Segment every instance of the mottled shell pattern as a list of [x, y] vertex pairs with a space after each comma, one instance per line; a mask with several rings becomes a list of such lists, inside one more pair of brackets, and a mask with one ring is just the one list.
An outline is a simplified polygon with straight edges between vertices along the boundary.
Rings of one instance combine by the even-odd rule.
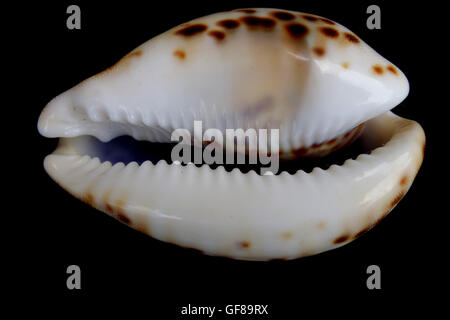
[[52, 137], [71, 137], [81, 135], [92, 135], [104, 141], [126, 134], [138, 139], [165, 142], [170, 141], [170, 133], [177, 128], [192, 128], [194, 120], [203, 120], [203, 128], [217, 128], [223, 130], [227, 128], [280, 128], [280, 148], [282, 152], [300, 155], [310, 153], [325, 153], [346, 144], [355, 138], [364, 122], [389, 110], [402, 101], [409, 92], [408, 80], [398, 68], [378, 54], [348, 29], [330, 20], [309, 14], [272, 9], [243, 9], [209, 15], [178, 26], [154, 38], [132, 51], [115, 65], [56, 98], [45, 109], [39, 126], [42, 134]]
[[[400, 70], [373, 50], [356, 35], [338, 23], [315, 15], [276, 9], [242, 9], [206, 16], [178, 26], [144, 43], [107, 70], [86, 80], [50, 101], [40, 116], [38, 128], [43, 136], [61, 138], [58, 148], [45, 158], [44, 166], [49, 175], [62, 187], [78, 198], [134, 228], [160, 240], [199, 250], [207, 254], [249, 260], [292, 259], [312, 255], [341, 246], [362, 235], [384, 218], [408, 191], [421, 165], [424, 153], [425, 135], [419, 123], [396, 116], [390, 111], [408, 95], [409, 86], [406, 77]], [[317, 167], [309, 173], [299, 169], [294, 175], [286, 172], [271, 176], [258, 175], [255, 171], [244, 173], [237, 169], [228, 172], [221, 165], [216, 169], [203, 166], [169, 164], [165, 161], [136, 163], [112, 163], [93, 156], [89, 150], [96, 147], [92, 135], [104, 142], [122, 135], [155, 142], [168, 142], [172, 131], [177, 128], [192, 129], [194, 120], [203, 120], [203, 128], [280, 128], [280, 149], [289, 156], [322, 155], [348, 144], [359, 135], [372, 141], [372, 152], [345, 161], [342, 165], [333, 164], [326, 170]]]

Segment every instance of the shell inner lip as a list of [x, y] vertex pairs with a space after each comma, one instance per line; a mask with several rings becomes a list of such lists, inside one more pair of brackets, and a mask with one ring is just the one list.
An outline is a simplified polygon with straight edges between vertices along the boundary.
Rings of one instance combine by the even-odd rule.
[[[139, 166], [147, 160], [155, 164], [162, 160], [172, 165], [171, 152], [176, 143], [165, 143], [153, 142], [142, 140], [137, 140], [130, 136], [121, 136], [113, 139], [107, 142], [103, 142], [92, 136], [86, 135], [72, 138], [60, 138], [60, 144], [56, 152], [60, 154], [73, 154], [86, 155], [92, 158], [97, 158], [102, 162], [109, 162], [114, 165], [121, 162], [126, 165], [132, 162], [136, 162]], [[318, 167], [325, 170], [334, 165], [342, 165], [347, 159], [355, 159], [361, 154], [368, 154], [374, 149], [383, 145], [385, 141], [377, 141], [363, 132], [360, 137], [349, 145], [322, 157], [308, 158], [301, 158], [290, 160], [286, 160], [280, 159], [278, 174], [285, 172], [293, 174], [300, 170], [307, 172], [311, 172], [314, 168]], [[214, 170], [221, 165], [228, 171], [238, 168], [243, 174], [253, 170], [259, 174], [261, 168], [269, 166], [260, 163], [256, 164], [248, 164], [248, 157], [246, 157], [246, 164], [212, 164], [208, 166]], [[196, 148], [192, 145], [191, 150], [192, 159]], [[198, 167], [209, 164], [203, 163], [193, 163]]]
[[[130, 226], [160, 240], [201, 250], [205, 253], [247, 260], [291, 259], [315, 254], [341, 246], [358, 237], [384, 218], [408, 191], [420, 167], [424, 156], [425, 136], [422, 127], [416, 122], [388, 112], [370, 121], [362, 137], [372, 139], [373, 146], [380, 146], [367, 155], [359, 155], [356, 160], [348, 160], [340, 167], [333, 165], [326, 171], [318, 169], [308, 174], [300, 171], [293, 175], [285, 174], [275, 177], [259, 177], [254, 174], [243, 175], [235, 170], [231, 173], [203, 168], [172, 166], [160, 161], [156, 166], [147, 161], [140, 167], [135, 163], [114, 165], [76, 152], [75, 141], [87, 142], [84, 136], [79, 139], [61, 139], [58, 149], [44, 159], [44, 166], [51, 178], [72, 194], [94, 207], [111, 215]], [[286, 245], [285, 238], [279, 236], [295, 230], [290, 239], [295, 239], [294, 246]], [[327, 229], [327, 234], [316, 241], [309, 241], [319, 233]], [[216, 206], [213, 211], [211, 204]]]

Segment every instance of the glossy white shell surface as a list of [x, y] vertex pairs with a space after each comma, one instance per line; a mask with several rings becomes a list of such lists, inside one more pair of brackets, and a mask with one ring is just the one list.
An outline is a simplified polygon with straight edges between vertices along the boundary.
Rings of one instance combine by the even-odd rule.
[[[202, 120], [205, 128], [244, 128], [280, 128], [280, 149], [290, 150], [325, 142], [347, 132], [360, 124], [393, 108], [405, 98], [409, 89], [408, 81], [402, 72], [342, 25], [317, 16], [284, 11], [293, 16], [289, 21], [275, 18], [276, 9], [255, 9], [255, 13], [232, 11], [206, 16], [174, 28], [150, 40], [134, 50], [112, 68], [85, 81], [52, 100], [42, 113], [39, 123], [39, 131], [47, 137], [72, 137], [82, 135], [93, 135], [104, 141], [126, 134], [139, 139], [169, 142], [170, 134], [176, 128], [192, 128], [194, 120]], [[232, 29], [221, 26], [222, 21], [234, 21], [239, 25]], [[223, 32], [223, 39], [212, 36], [211, 32]]]
[[[61, 137], [59, 146], [44, 162], [45, 170], [63, 188], [94, 207], [157, 239], [200, 250], [208, 254], [250, 260], [291, 259], [311, 255], [338, 247], [356, 238], [376, 224], [399, 202], [411, 185], [422, 163], [425, 138], [422, 128], [413, 121], [398, 117], [389, 111], [407, 97], [409, 86], [405, 75], [344, 26], [319, 16], [283, 10], [258, 8], [219, 13], [200, 18], [174, 28], [144, 43], [107, 70], [86, 80], [50, 101], [39, 118], [38, 129], [45, 137]], [[148, 161], [140, 165], [104, 162], [89, 156], [92, 135], [105, 142], [122, 135], [130, 135], [139, 140], [169, 143], [171, 131], [178, 128], [192, 129], [194, 120], [202, 120], [204, 129], [280, 128], [280, 149], [289, 152], [329, 142], [351, 132], [355, 133], [366, 122], [362, 138], [378, 140], [377, 147], [371, 152], [324, 170], [316, 167], [310, 174], [300, 170], [292, 175], [285, 172], [274, 176], [261, 176], [252, 171], [246, 174], [236, 169], [231, 172], [218, 168], [174, 165], [161, 161], [155, 165]]]

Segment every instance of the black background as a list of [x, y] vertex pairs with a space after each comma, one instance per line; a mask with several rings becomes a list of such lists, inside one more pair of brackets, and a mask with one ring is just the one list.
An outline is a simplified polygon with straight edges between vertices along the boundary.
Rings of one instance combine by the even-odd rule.
[[[190, 2], [154, 1], [92, 2], [76, 0], [19, 5], [3, 13], [12, 17], [6, 30], [15, 36], [13, 55], [20, 56], [22, 70], [14, 83], [22, 88], [14, 97], [21, 102], [21, 108], [15, 107], [22, 121], [16, 125], [13, 154], [23, 169], [14, 173], [13, 191], [5, 201], [16, 204], [14, 235], [6, 245], [12, 249], [13, 257], [7, 263], [17, 271], [12, 278], [20, 295], [30, 294], [35, 302], [43, 299], [43, 308], [61, 303], [77, 310], [84, 302], [108, 299], [108, 310], [145, 310], [148, 318], [183, 319], [179, 315], [181, 306], [189, 304], [224, 306], [228, 304], [269, 304], [271, 319], [298, 318], [310, 307], [319, 316], [330, 309], [330, 301], [340, 301], [340, 307], [331, 312], [350, 314], [355, 305], [365, 304], [369, 313], [384, 307], [388, 301], [397, 304], [400, 298], [432, 296], [441, 284], [448, 264], [439, 260], [447, 253], [438, 246], [443, 244], [436, 229], [443, 213], [436, 206], [435, 182], [437, 164], [433, 164], [437, 134], [436, 109], [444, 107], [434, 102], [439, 90], [434, 73], [443, 41], [435, 42], [441, 8], [429, 2], [426, 7], [407, 2], [369, 1], [250, 1]], [[39, 136], [36, 126], [39, 113], [50, 99], [88, 77], [105, 69], [131, 50], [152, 37], [180, 23], [214, 12], [247, 7], [267, 7], [282, 8], [321, 15], [345, 25], [404, 72], [410, 81], [410, 93], [407, 99], [393, 111], [397, 114], [418, 121], [423, 127], [427, 136], [427, 148], [423, 165], [410, 191], [385, 220], [361, 238], [341, 248], [308, 258], [284, 262], [244, 262], [206, 256], [152, 239], [123, 225], [74, 198], [57, 186], [46, 174], [42, 165], [43, 158], [55, 148], [57, 141]], [[66, 287], [66, 267], [72, 264], [80, 265], [82, 272], [82, 289], [70, 291]], [[366, 268], [373, 263], [381, 267], [382, 290], [368, 290], [366, 286]], [[366, 26], [366, 9], [371, 3], [381, 6], [381, 30], [368, 30]], [[66, 25], [66, 7], [77, 3], [81, 8], [81, 30], [67, 30]], [[407, 305], [409, 310], [421, 307], [419, 303]], [[437, 176], [446, 179], [442, 170]]]

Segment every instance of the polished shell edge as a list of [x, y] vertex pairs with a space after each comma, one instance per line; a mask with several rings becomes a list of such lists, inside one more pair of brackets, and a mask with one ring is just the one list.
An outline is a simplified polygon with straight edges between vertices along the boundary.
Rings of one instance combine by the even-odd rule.
[[198, 249], [207, 254], [246, 260], [292, 259], [312, 255], [341, 246], [358, 237], [386, 216], [407, 192], [422, 163], [425, 141], [425, 135], [419, 124], [389, 112], [369, 121], [369, 125], [388, 136], [389, 140], [385, 145], [374, 150], [370, 155], [362, 154], [355, 160], [348, 160], [341, 166], [333, 165], [327, 170], [316, 168], [310, 173], [299, 171], [295, 174], [282, 173], [276, 176], [259, 176], [254, 171], [244, 174], [237, 169], [227, 173], [222, 167], [213, 170], [207, 167], [169, 165], [164, 160], [155, 165], [147, 161], [140, 166], [135, 163], [112, 165], [108, 162], [101, 163], [98, 158], [67, 153], [63, 148], [46, 157], [44, 163], [46, 171], [63, 188], [92, 206], [116, 218], [122, 222], [157, 239], [182, 246]]

